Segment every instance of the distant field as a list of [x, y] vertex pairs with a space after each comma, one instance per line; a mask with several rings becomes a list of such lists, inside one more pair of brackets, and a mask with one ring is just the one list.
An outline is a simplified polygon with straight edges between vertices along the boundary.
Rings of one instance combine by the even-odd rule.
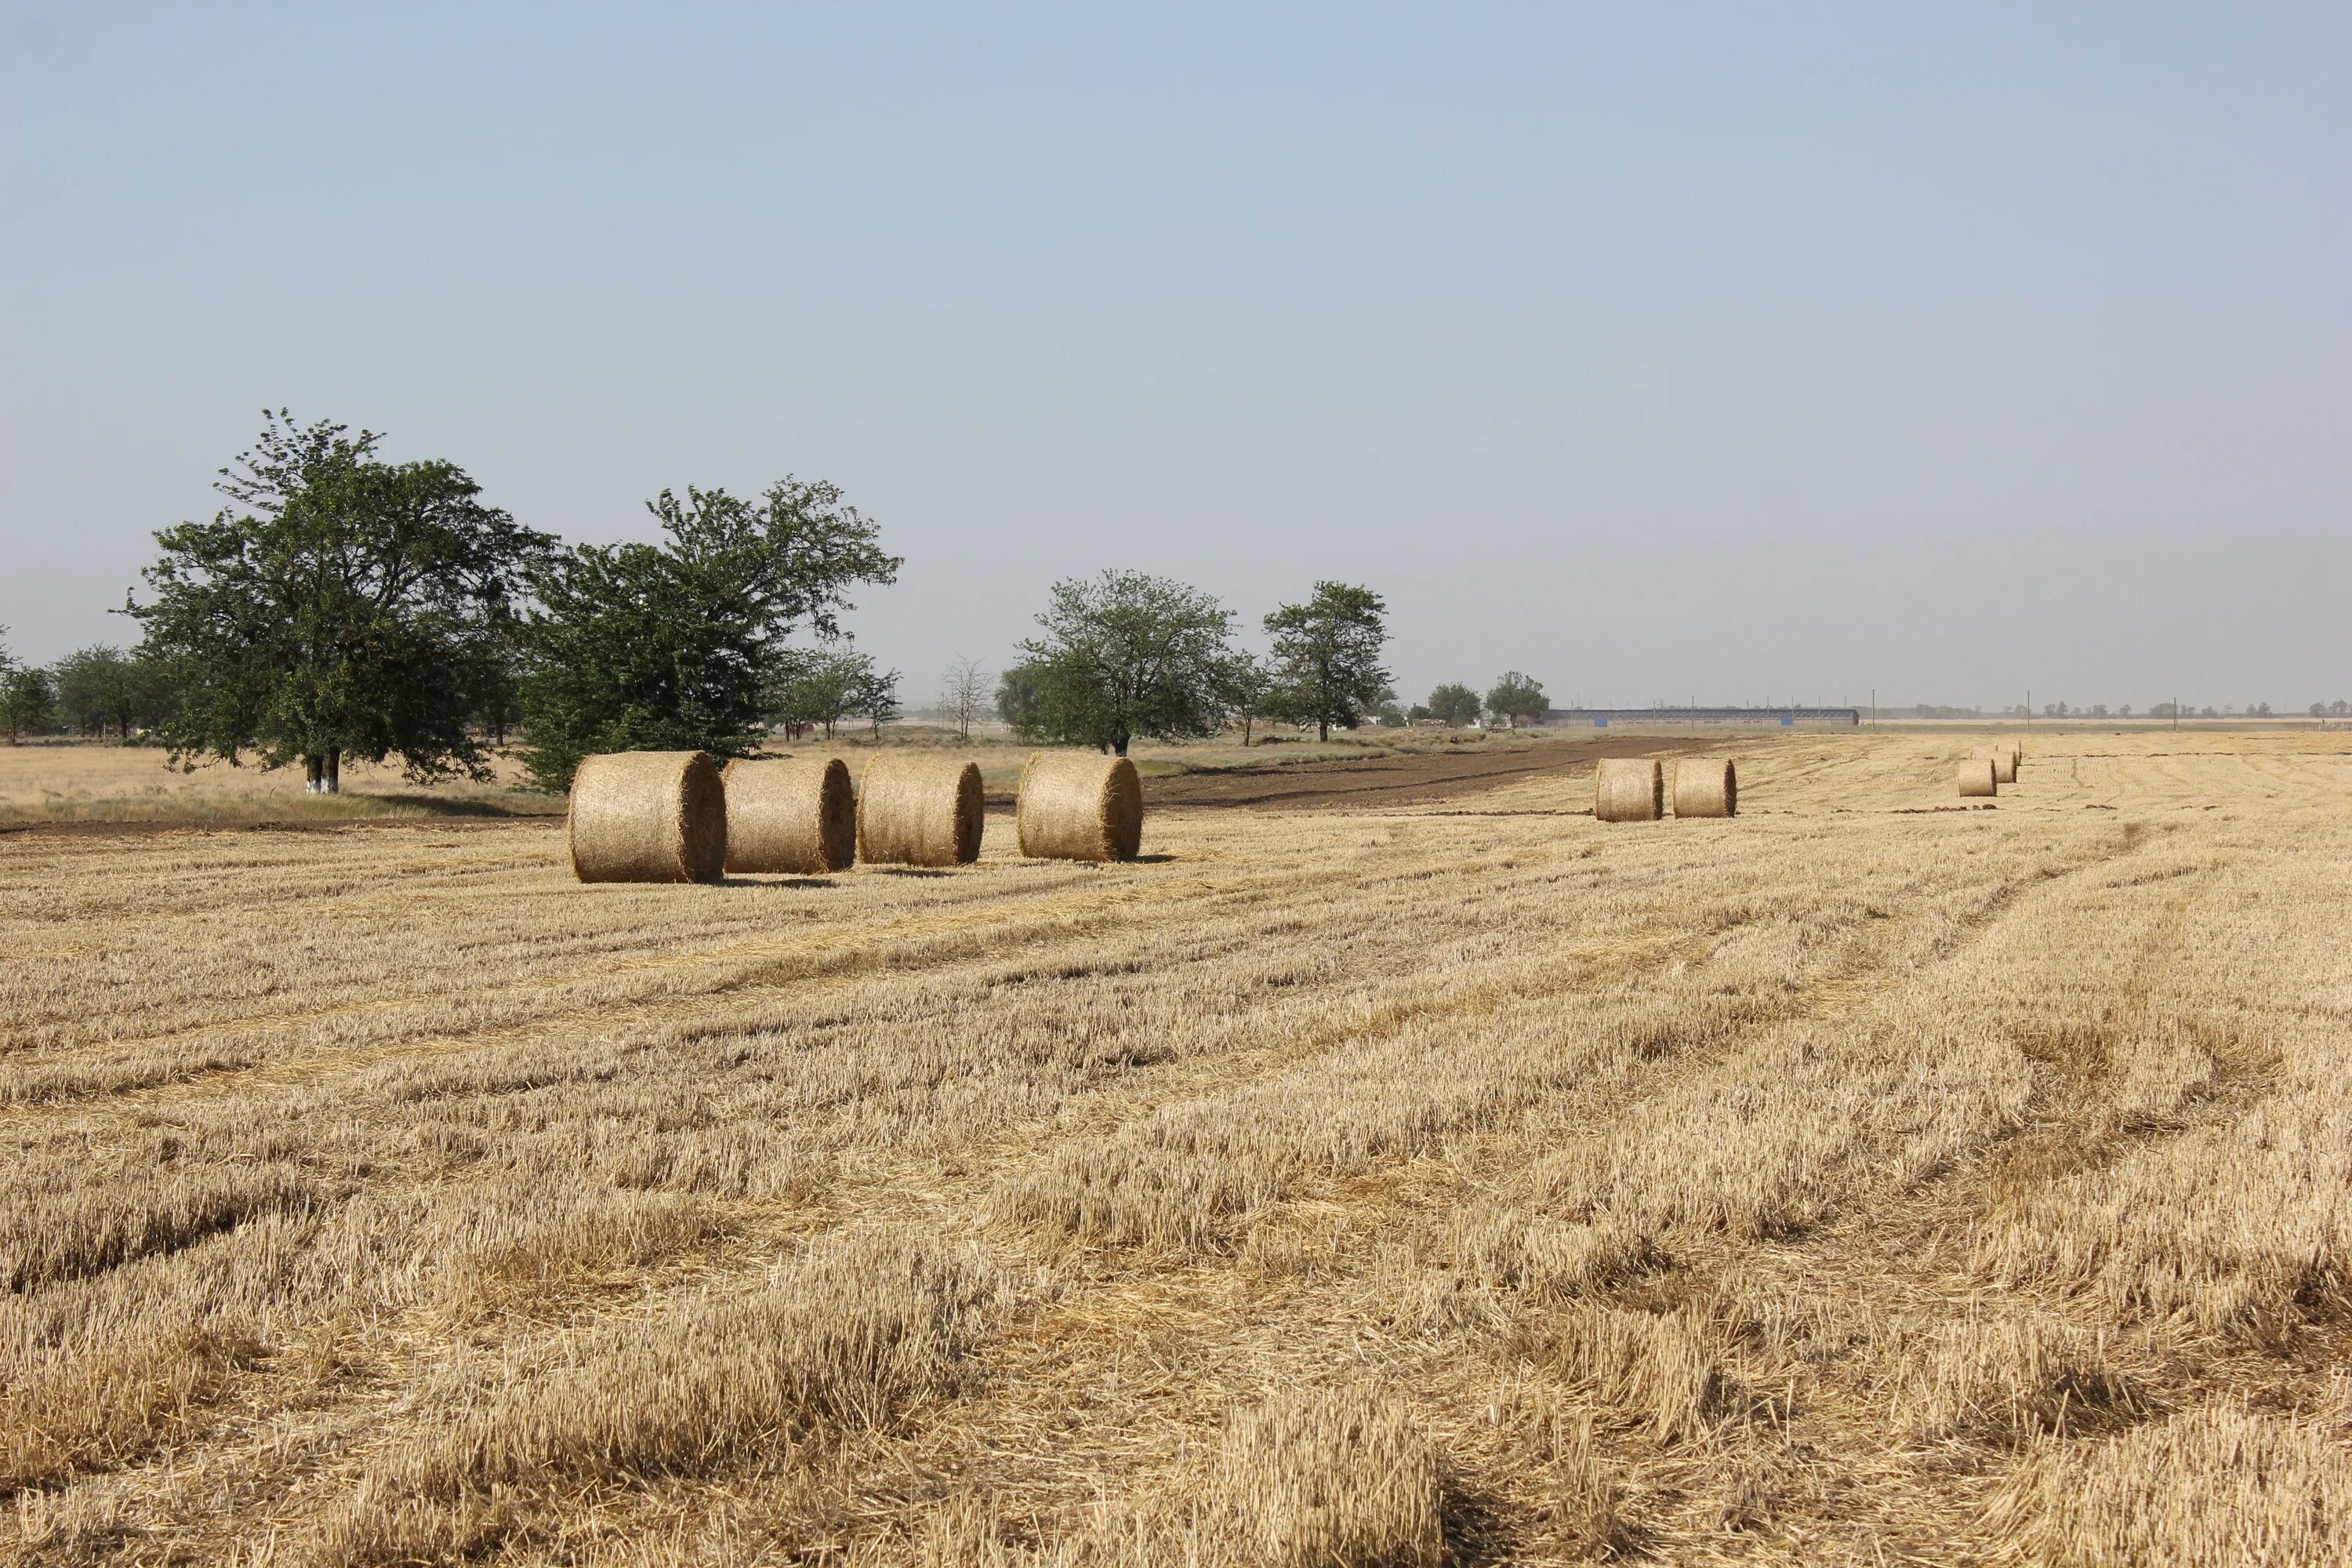
[[[999, 816], [977, 867], [670, 888], [574, 885], [558, 819], [434, 816], [362, 829], [0, 835], [0, 1554], [29, 1562], [1146, 1564], [1535, 1563], [2331, 1563], [2352, 1538], [2352, 734], [2041, 733], [1989, 810], [1955, 798], [1951, 770], [1977, 732], [1744, 735], [1739, 819], [1605, 826], [1589, 817], [1591, 742], [1452, 763], [1339, 751], [1238, 803], [1207, 773], [1168, 782], [1136, 866], [1023, 862]], [[131, 764], [81, 748], [89, 801], [130, 799]], [[0, 801], [17, 808], [36, 770], [0, 749]]]
[[[329, 823], [363, 818], [562, 815], [563, 801], [529, 790], [519, 763], [501, 757], [489, 784], [456, 781], [424, 786], [406, 782], [396, 766], [344, 765], [340, 795], [305, 795], [299, 769], [213, 763], [184, 771], [170, 767], [161, 749], [89, 743], [39, 742], [0, 748], [0, 825], [49, 822], [184, 823], [224, 826], [274, 822]], [[1482, 736], [1392, 732], [1388, 738], [1342, 739], [1323, 744], [1286, 735], [1276, 743], [1211, 742], [1181, 746], [1138, 745], [1133, 755], [1147, 776], [1204, 768], [1252, 767], [1378, 752], [1456, 750], [1483, 744]], [[1009, 799], [1030, 748], [1002, 738], [977, 738], [971, 747], [992, 795]], [[858, 772], [873, 745], [845, 735], [838, 742], [778, 743], [777, 754], [839, 753]], [[938, 743], [938, 731], [887, 731], [891, 744]]]

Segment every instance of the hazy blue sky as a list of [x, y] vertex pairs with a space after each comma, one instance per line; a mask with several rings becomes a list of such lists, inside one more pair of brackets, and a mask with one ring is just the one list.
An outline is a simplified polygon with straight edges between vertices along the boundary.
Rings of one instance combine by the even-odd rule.
[[867, 592], [850, 626], [926, 701], [954, 654], [1001, 667], [1055, 577], [1115, 565], [1167, 573], [1222, 594], [1248, 621], [1328, 575], [1389, 595], [1402, 689], [1525, 668], [1564, 700], [1881, 700], [2294, 702], [2352, 694], [2352, 7], [1874, 4], [1364, 7], [0, 5], [0, 623], [37, 659], [131, 629], [111, 617], [162, 526], [213, 510], [212, 471], [250, 442], [264, 404], [388, 431], [393, 455], [450, 457], [524, 521], [583, 541], [649, 534], [645, 498], [690, 482], [751, 490], [788, 471], [837, 481], [908, 561], [898, 585]]

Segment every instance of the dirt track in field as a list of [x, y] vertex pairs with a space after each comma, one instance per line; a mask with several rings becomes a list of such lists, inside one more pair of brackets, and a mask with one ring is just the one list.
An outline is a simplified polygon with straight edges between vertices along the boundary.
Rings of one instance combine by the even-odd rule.
[[1458, 752], [1397, 754], [1235, 769], [1203, 770], [1145, 781], [1146, 803], [1150, 807], [1321, 808], [1421, 803], [1485, 791], [1499, 783], [1549, 774], [1567, 776], [1589, 770], [1601, 758], [1678, 754], [1742, 749], [1749, 742], [1710, 737], [1671, 737], [1631, 734], [1586, 740], [1538, 742], [1521, 745], [1485, 745]]

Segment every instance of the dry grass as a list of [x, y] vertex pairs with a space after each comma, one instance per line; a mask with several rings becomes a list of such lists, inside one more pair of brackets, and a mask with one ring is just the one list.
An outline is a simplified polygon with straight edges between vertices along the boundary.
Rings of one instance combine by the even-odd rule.
[[2332, 736], [2037, 735], [2021, 781], [1981, 807], [1950, 798], [1969, 735], [1795, 736], [1743, 749], [1738, 819], [1633, 833], [1582, 816], [1591, 780], [1552, 776], [1385, 812], [1182, 811], [1154, 818], [1155, 863], [1024, 862], [1002, 833], [973, 867], [682, 887], [576, 887], [556, 822], [0, 839], [0, 1556], [25, 1562], [1149, 1564], [1710, 1562], [2332, 1563], [2347, 1545], [2346, 1152], [2352, 1144], [2352, 749]]

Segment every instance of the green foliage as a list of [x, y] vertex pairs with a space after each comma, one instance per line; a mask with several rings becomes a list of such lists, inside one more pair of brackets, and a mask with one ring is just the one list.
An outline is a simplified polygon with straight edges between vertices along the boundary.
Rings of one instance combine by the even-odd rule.
[[1223, 693], [1232, 616], [1213, 596], [1165, 578], [1131, 572], [1106, 571], [1095, 579], [1068, 579], [1052, 586], [1050, 607], [1036, 618], [1046, 635], [1020, 644], [1035, 691], [1030, 723], [1018, 727], [1024, 739], [1107, 746], [1123, 756], [1136, 735], [1174, 740], [1213, 735], [1223, 724]]
[[852, 690], [849, 711], [866, 719], [873, 737], [878, 740], [882, 726], [900, 717], [901, 706], [898, 687], [900, 673], [895, 668], [883, 670], [868, 663], [862, 670]]
[[1481, 700], [1475, 691], [1462, 683], [1448, 683], [1438, 686], [1431, 692], [1427, 705], [1429, 712], [1445, 725], [1459, 728], [1474, 722], [1481, 711]]
[[512, 603], [524, 570], [553, 543], [479, 500], [479, 486], [445, 460], [389, 464], [373, 456], [380, 436], [325, 422], [297, 428], [282, 409], [215, 487], [233, 501], [209, 522], [188, 522], [156, 533], [163, 556], [143, 573], [154, 599], [125, 607], [145, 628], [146, 647], [178, 694], [154, 729], [183, 767], [211, 757], [236, 763], [249, 750], [268, 768], [302, 757], [331, 768], [344, 752], [378, 763], [397, 755], [410, 779], [488, 775], [488, 757], [467, 726], [512, 620]]
[[575, 547], [533, 571], [530, 580], [541, 606], [530, 617], [522, 706], [529, 745], [523, 755], [537, 787], [561, 792], [583, 756], [613, 751], [703, 749], [726, 757], [756, 750], [786, 633], [803, 623], [822, 637], [833, 638], [852, 583], [892, 581], [901, 562], [877, 547], [877, 530], [844, 501], [836, 487], [787, 477], [754, 501], [689, 488], [683, 502], [667, 489], [647, 506], [667, 536], [663, 542]]
[[770, 683], [768, 717], [774, 722], [822, 726], [825, 738], [833, 738], [839, 721], [847, 715], [880, 713], [873, 721], [877, 726], [896, 715], [898, 670], [879, 670], [869, 655], [824, 649], [782, 649]]
[[1486, 705], [1487, 710], [1507, 720], [1516, 726], [1540, 721], [1549, 705], [1541, 684], [1518, 671], [1507, 671], [1486, 695]]
[[0, 726], [5, 726], [10, 744], [17, 744], [21, 733], [40, 733], [54, 725], [54, 694], [49, 672], [37, 666], [16, 665], [0, 673]]
[[1386, 639], [1384, 599], [1366, 588], [1319, 581], [1305, 605], [1285, 605], [1265, 617], [1264, 626], [1273, 638], [1273, 692], [1268, 707], [1288, 718], [1317, 724], [1319, 739], [1328, 741], [1332, 727], [1353, 728], [1378, 704], [1392, 696], [1389, 672], [1379, 661]]
[[1225, 710], [1228, 722], [1236, 716], [1243, 722], [1244, 748], [1251, 744], [1254, 724], [1258, 719], [1275, 715], [1273, 705], [1277, 696], [1274, 674], [1265, 661], [1245, 650], [1236, 650], [1220, 662], [1217, 672], [1217, 694]]
[[1000, 720], [1018, 734], [1028, 735], [1036, 732], [1042, 703], [1039, 666], [1027, 660], [1012, 666], [1000, 676], [995, 700], [995, 710]]
[[1321, 581], [1306, 605], [1282, 606], [1265, 618], [1265, 627], [1272, 637], [1276, 681], [1289, 716], [1317, 724], [1319, 739], [1328, 741], [1332, 726], [1352, 727], [1390, 693], [1390, 673], [1379, 661], [1386, 639], [1384, 599], [1366, 588]]
[[128, 654], [110, 645], [95, 645], [67, 655], [54, 667], [59, 715], [68, 727], [86, 732], [104, 733], [110, 727], [118, 739], [128, 739], [134, 727], [160, 722], [168, 710], [168, 691], [161, 671], [142, 653]]

